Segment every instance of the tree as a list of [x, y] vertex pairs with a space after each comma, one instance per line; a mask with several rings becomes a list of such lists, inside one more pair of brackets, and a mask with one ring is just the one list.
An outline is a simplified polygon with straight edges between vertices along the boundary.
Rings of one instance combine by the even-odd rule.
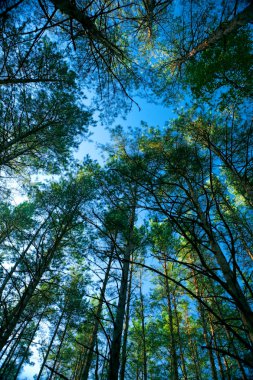
[[196, 45], [188, 52], [175, 60], [175, 65], [180, 68], [184, 63], [193, 58], [198, 54], [223, 40], [228, 36], [233, 33], [237, 32], [239, 29], [252, 22], [253, 18], [253, 5], [251, 0], [247, 6], [241, 11], [237, 12], [237, 5], [236, 1], [233, 8], [231, 7], [234, 13], [231, 19], [227, 19], [222, 22], [220, 24], [218, 27], [209, 33], [209, 36], [200, 42], [196, 44], [196, 41], [191, 41], [191, 45], [195, 42]]
[[[73, 178], [70, 184], [66, 180], [61, 183], [52, 185], [48, 190], [44, 192], [38, 191], [35, 197], [36, 210], [37, 214], [36, 223], [40, 220], [41, 226], [38, 230], [38, 234], [35, 239], [29, 242], [28, 246], [18, 259], [18, 265], [14, 264], [15, 272], [11, 271], [10, 275], [7, 274], [8, 280], [11, 280], [11, 284], [6, 293], [2, 299], [3, 314], [0, 335], [1, 333], [0, 344], [1, 350], [11, 337], [14, 330], [22, 321], [28, 317], [26, 310], [44, 276], [50, 269], [52, 263], [60, 259], [64, 251], [68, 245], [68, 240], [71, 236], [74, 237], [75, 231], [80, 233], [80, 220], [78, 223], [78, 214], [80, 207], [88, 201], [93, 191], [89, 175], [82, 175], [75, 181]], [[15, 278], [18, 269], [21, 270], [22, 276], [24, 280], [19, 276]], [[25, 282], [21, 292], [19, 290], [20, 284], [24, 281]], [[44, 207], [46, 201], [47, 207]], [[63, 199], [65, 203], [62, 203]]]
[[2, 104], [0, 112], [4, 121], [1, 127], [1, 135], [0, 164], [3, 172], [12, 173], [19, 173], [25, 170], [44, 169], [51, 172], [59, 170], [60, 164], [66, 165], [72, 149], [77, 147], [78, 141], [80, 137], [85, 135], [90, 119], [90, 114], [76, 104], [76, 96], [75, 91], [64, 91], [61, 86], [57, 87], [45, 88], [38, 91], [35, 96], [34, 91], [26, 88], [20, 89], [2, 90]]
[[[252, 1], [213, 2], [206, 4], [193, 0], [142, 0], [138, 2], [111, 1], [6, 0], [0, 4], [0, 111], [2, 122], [0, 130], [1, 201], [0, 244], [0, 378], [13, 380], [22, 377], [22, 368], [33, 361], [33, 351], [40, 352], [38, 378], [84, 380], [90, 378], [105, 380], [155, 379], [251, 379], [253, 370], [252, 275], [252, 118], [250, 106], [252, 75]], [[176, 110], [178, 117], [163, 128], [153, 128], [143, 123], [139, 129], [115, 127], [111, 136], [112, 144], [105, 149], [108, 158], [102, 168], [88, 157], [81, 163], [73, 158], [73, 151], [87, 135], [92, 116], [84, 105], [84, 95], [88, 93], [92, 110], [102, 118], [107, 113], [112, 121], [133, 99], [131, 91], [146, 91], [160, 101], [176, 104], [182, 98], [184, 111]], [[15, 178], [27, 198], [17, 206], [12, 184], [7, 184], [9, 177]], [[33, 174], [47, 174], [34, 184], [30, 180]]]

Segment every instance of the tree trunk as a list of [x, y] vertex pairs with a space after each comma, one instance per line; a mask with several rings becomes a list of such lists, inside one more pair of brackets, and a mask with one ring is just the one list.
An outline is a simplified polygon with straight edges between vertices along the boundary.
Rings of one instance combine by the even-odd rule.
[[36, 289], [43, 275], [48, 268], [53, 258], [55, 253], [59, 246], [68, 229], [71, 222], [73, 215], [73, 211], [70, 217], [66, 222], [59, 234], [52, 245], [48, 250], [44, 256], [32, 280], [27, 286], [19, 301], [12, 311], [10, 316], [8, 316], [2, 324], [0, 331], [0, 351], [4, 347], [16, 326], [20, 321], [21, 317], [23, 316], [24, 312]]
[[[99, 380], [99, 374], [98, 376], [99, 370], [99, 355], [97, 354], [96, 360], [95, 373], [95, 380]], [[96, 352], [98, 353], [98, 345], [97, 336], [96, 339]]]
[[125, 372], [127, 357], [127, 342], [129, 325], [130, 313], [130, 306], [132, 282], [133, 268], [133, 264], [131, 264], [130, 270], [129, 283], [127, 299], [126, 313], [125, 320], [125, 325], [123, 338], [122, 351], [121, 365], [120, 372], [120, 380], [124, 380], [125, 376]]
[[250, 3], [243, 11], [239, 13], [231, 20], [223, 23], [207, 38], [186, 54], [175, 60], [174, 63], [175, 68], [179, 68], [190, 59], [194, 58], [198, 54], [203, 51], [211, 47], [216, 44], [224, 38], [235, 32], [242, 27], [253, 21], [253, 3], [251, 0]]
[[225, 281], [226, 281], [225, 286], [226, 284], [225, 290], [229, 292], [241, 314], [241, 318], [243, 323], [245, 327], [248, 332], [251, 343], [253, 345], [253, 313], [249, 304], [241, 289], [239, 284], [224, 255], [212, 232], [211, 226], [209, 225], [205, 216], [201, 209], [197, 198], [192, 188], [191, 193], [194, 204], [200, 220], [203, 226], [203, 228], [208, 237], [211, 249], [215, 255], [218, 264], [223, 274]]
[[59, 346], [57, 350], [57, 351], [56, 355], [54, 359], [54, 363], [52, 368], [51, 373], [48, 379], [48, 380], [52, 380], [53, 377], [56, 370], [56, 366], [58, 362], [58, 358], [59, 360], [61, 350], [64, 340], [67, 330], [70, 320], [71, 316], [69, 315], [65, 324], [64, 330], [62, 335], [61, 338]]
[[140, 302], [141, 320], [142, 333], [143, 349], [143, 379], [146, 380], [147, 380], [148, 376], [147, 371], [147, 358], [146, 341], [145, 322], [144, 305], [144, 301], [142, 291], [142, 282], [140, 278]]
[[230, 370], [230, 366], [229, 366], [227, 361], [226, 356], [223, 356], [223, 360], [226, 370], [226, 379], [228, 380], [232, 380]]
[[56, 336], [59, 328], [60, 326], [65, 313], [65, 310], [63, 309], [57, 323], [53, 334], [49, 344], [47, 348], [46, 354], [43, 359], [42, 365], [41, 365], [39, 373], [36, 380], [40, 380], [43, 371], [47, 361], [49, 353], [50, 353], [51, 349], [52, 346]]
[[18, 376], [23, 365], [27, 355], [30, 347], [32, 343], [38, 329], [41, 321], [43, 317], [43, 311], [40, 315], [40, 316], [36, 325], [34, 329], [31, 337], [27, 345], [25, 352], [24, 351], [22, 359], [19, 364], [14, 378], [13, 379], [13, 380], [17, 380]]
[[177, 308], [177, 301], [174, 293], [173, 295], [173, 304], [175, 313], [177, 328], [177, 337], [179, 344], [180, 353], [180, 357], [182, 365], [182, 368], [183, 380], [188, 380], [186, 366], [183, 349], [182, 344], [181, 334], [180, 329], [180, 323]]
[[[199, 303], [198, 306], [199, 311], [203, 330], [204, 341], [205, 341], [207, 347], [209, 345], [208, 336], [208, 332], [206, 320], [205, 311], [202, 304]], [[215, 362], [212, 350], [208, 350], [208, 353], [211, 367], [212, 375], [213, 380], [218, 380], [218, 377], [216, 369]], [[198, 282], [196, 276], [193, 271], [194, 278], [194, 282], [196, 290], [196, 294], [200, 299], [201, 295], [199, 289]]]
[[89, 38], [101, 44], [113, 54], [123, 58], [123, 54], [119, 47], [118, 47], [111, 41], [107, 37], [102, 31], [98, 29], [92, 18], [87, 15], [86, 13], [76, 6], [76, 4], [68, 0], [51, 0], [55, 7], [59, 9], [61, 12], [80, 23]]
[[232, 161], [232, 157], [229, 161], [228, 156], [223, 153], [221, 149], [213, 143], [210, 139], [210, 137], [209, 136], [207, 141], [203, 140], [201, 140], [201, 141], [205, 147], [212, 151], [223, 163], [225, 167], [231, 174], [236, 181], [240, 183], [240, 185], [243, 190], [244, 191], [240, 192], [250, 207], [253, 207], [253, 199], [252, 186], [248, 178], [242, 175], [234, 165]]
[[[220, 372], [221, 378], [221, 380], [226, 380], [224, 372], [223, 364], [222, 364], [220, 352], [218, 351], [216, 351], [217, 358]], [[214, 345], [217, 349], [217, 342], [216, 335], [215, 333], [213, 324], [211, 315], [209, 313], [209, 320], [211, 333], [212, 337], [212, 341], [214, 342]]]
[[94, 349], [96, 342], [99, 325], [99, 323], [101, 316], [104, 301], [106, 288], [109, 278], [113, 256], [114, 251], [112, 246], [112, 248], [111, 253], [103, 282], [99, 299], [99, 302], [96, 313], [96, 318], [95, 322], [88, 346], [90, 347], [87, 352], [83, 368], [81, 370], [80, 380], [87, 380], [89, 375], [89, 372], [92, 361], [94, 350]]
[[129, 270], [131, 254], [132, 254], [134, 248], [133, 243], [134, 223], [135, 215], [136, 199], [134, 199], [129, 222], [129, 235], [124, 254], [123, 263], [121, 282], [120, 286], [116, 317], [114, 323], [114, 327], [112, 340], [110, 350], [109, 368], [108, 375], [108, 380], [118, 380], [118, 375], [120, 363], [121, 340], [122, 336], [125, 311], [126, 300], [128, 285]]
[[[233, 339], [232, 339], [230, 334], [227, 328], [225, 327], [226, 334], [228, 339], [229, 343], [231, 346], [235, 355], [235, 356], [239, 357], [239, 355], [236, 346], [234, 344]], [[239, 369], [241, 373], [242, 379], [243, 380], [248, 380], [247, 376], [240, 360], [236, 359], [235, 359], [237, 363]]]
[[188, 319], [188, 311], [186, 311], [185, 317], [186, 325], [186, 329], [188, 336], [189, 349], [191, 353], [192, 358], [195, 370], [195, 376], [196, 380], [201, 380], [201, 374], [198, 357], [198, 350], [196, 346], [195, 342], [192, 338], [192, 333], [190, 327], [190, 325]]
[[[242, 377], [243, 380], [247, 380], [247, 376], [245, 372], [244, 368], [240, 359], [240, 356], [235, 345], [230, 332], [227, 327], [228, 326], [223, 327], [225, 328], [226, 335], [229, 343], [232, 348], [232, 350], [235, 355], [235, 359], [237, 363], [241, 373]], [[213, 341], [214, 330], [212, 322], [212, 318], [210, 314], [208, 314], [209, 316], [209, 321], [212, 335], [212, 339]], [[215, 305], [220, 312], [220, 305], [217, 299], [215, 298], [214, 297]]]
[[[170, 346], [172, 365], [172, 372], [171, 379], [174, 380], [179, 380], [178, 368], [177, 347], [175, 336], [173, 320], [173, 314], [171, 298], [171, 294], [169, 282], [167, 276], [165, 279], [165, 285], [167, 301], [168, 310], [169, 324], [170, 338], [171, 342]], [[166, 255], [164, 255], [164, 271], [166, 277], [168, 274], [167, 262]]]
[[20, 300], [16, 306], [13, 310], [10, 317], [7, 319], [5, 321], [2, 325], [0, 329], [0, 350], [2, 350], [5, 345], [13, 332], [16, 326], [19, 322], [23, 313], [35, 290], [39, 282], [40, 278], [40, 276], [38, 276], [33, 279], [28, 286], [22, 296]]
[[25, 260], [26, 256], [27, 253], [33, 244], [39, 233], [45, 224], [46, 224], [47, 220], [43, 222], [33, 235], [30, 241], [27, 246], [20, 255], [18, 259], [17, 259], [15, 263], [11, 268], [11, 269], [6, 275], [0, 287], [0, 299], [2, 299], [2, 295], [5, 288], [9, 281], [10, 281], [18, 266], [19, 265]]
[[21, 340], [25, 330], [28, 324], [28, 321], [23, 327], [20, 333], [14, 342], [9, 351], [6, 355], [5, 359], [2, 363], [0, 369], [0, 375], [4, 380], [6, 373], [8, 376], [8, 372], [7, 372], [9, 368], [8, 369], [9, 363], [10, 363], [19, 344]]

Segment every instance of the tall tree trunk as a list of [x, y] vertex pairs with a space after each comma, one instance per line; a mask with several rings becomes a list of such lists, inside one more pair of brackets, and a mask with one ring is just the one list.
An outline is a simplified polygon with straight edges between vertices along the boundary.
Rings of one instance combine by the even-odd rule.
[[[95, 374], [95, 380], [99, 380], [99, 374], [98, 376], [99, 370], [99, 355], [97, 354], [96, 359]], [[96, 336], [96, 351], [97, 353], [99, 352], [98, 349], [98, 341]]]
[[16, 306], [12, 310], [10, 315], [4, 321], [0, 329], [0, 350], [2, 350], [5, 345], [12, 334], [16, 326], [20, 321], [28, 304], [32, 297], [43, 275], [48, 268], [63, 238], [68, 230], [74, 213], [72, 212], [66, 222], [59, 234], [52, 245], [47, 251], [38, 267], [37, 271], [34, 275], [33, 278], [27, 286], [19, 301]]
[[125, 325], [123, 338], [122, 351], [122, 355], [120, 373], [120, 380], [124, 380], [125, 376], [125, 372], [127, 357], [127, 344], [128, 334], [130, 315], [130, 306], [132, 282], [133, 268], [133, 264], [131, 264], [130, 270], [129, 283], [127, 299], [126, 313], [125, 320]]
[[[199, 302], [198, 307], [199, 311], [202, 325], [204, 338], [207, 347], [208, 345], [209, 347], [208, 334], [208, 330], [206, 320], [205, 311], [202, 304], [200, 303]], [[211, 367], [212, 375], [213, 380], [218, 380], [218, 377], [216, 369], [214, 357], [213, 352], [212, 350], [208, 350], [208, 353]], [[196, 274], [193, 272], [195, 288], [196, 288], [196, 295], [200, 298], [201, 296], [198, 284], [197, 277], [196, 279]]]
[[191, 353], [192, 358], [195, 370], [195, 376], [196, 380], [201, 380], [201, 372], [199, 364], [198, 352], [198, 348], [196, 346], [195, 342], [192, 338], [192, 334], [188, 318], [188, 311], [186, 311], [185, 316], [186, 328], [187, 334], [189, 338], [188, 339], [189, 349]]
[[[208, 314], [209, 318], [210, 327], [212, 338], [212, 340], [214, 343], [215, 348], [219, 347], [217, 345], [216, 333], [215, 335], [214, 327], [212, 319], [212, 317], [209, 312]], [[216, 351], [217, 358], [218, 362], [219, 369], [221, 377], [221, 380], [226, 380], [224, 372], [223, 364], [222, 364], [220, 352], [218, 351]]]
[[4, 380], [5, 378], [6, 373], [8, 375], [7, 371], [9, 370], [9, 364], [13, 358], [13, 357], [18, 346], [21, 340], [27, 326], [29, 322], [28, 322], [26, 323], [25, 323], [20, 333], [16, 339], [14, 341], [9, 351], [6, 355], [5, 359], [2, 363], [0, 369], [0, 376], [2, 376]]
[[[228, 326], [225, 326], [225, 330], [226, 334], [230, 347], [232, 347], [232, 350], [235, 355], [236, 358], [235, 359], [238, 365], [238, 367], [241, 373], [242, 377], [243, 380], [247, 380], [247, 376], [245, 372], [244, 368], [241, 361], [239, 360], [240, 356], [235, 345], [230, 332], [227, 327]], [[209, 313], [209, 322], [211, 326], [211, 331], [213, 335], [214, 333], [214, 329], [212, 323], [212, 317]], [[219, 303], [217, 299], [215, 297], [214, 300], [215, 305], [221, 313], [221, 308]], [[212, 339], [213, 341], [213, 337], [212, 335]]]
[[[171, 342], [170, 347], [172, 363], [172, 370], [171, 379], [174, 380], [179, 380], [178, 367], [177, 349], [177, 345], [175, 337], [173, 318], [173, 314], [171, 298], [172, 296], [171, 294], [169, 282], [167, 277], [165, 279], [165, 285], [167, 302], [168, 310], [170, 338]], [[164, 273], [166, 277], [168, 274], [167, 261], [166, 255], [164, 255]]]
[[120, 365], [120, 361], [121, 341], [123, 329], [123, 325], [125, 313], [126, 298], [127, 294], [130, 260], [134, 247], [133, 243], [134, 225], [135, 215], [136, 199], [134, 199], [129, 222], [129, 232], [128, 239], [125, 250], [124, 254], [122, 271], [121, 282], [119, 292], [119, 298], [117, 308], [116, 317], [114, 323], [114, 327], [112, 340], [110, 350], [110, 354], [108, 376], [108, 380], [118, 380], [118, 374]]
[[71, 315], [68, 315], [67, 321], [66, 321], [63, 333], [61, 337], [59, 347], [58, 347], [56, 355], [54, 359], [54, 363], [52, 368], [50, 376], [49, 376], [48, 380], [52, 380], [53, 377], [55, 373], [57, 363], [60, 356], [61, 349], [64, 341], [68, 326], [69, 326], [70, 318], [71, 320]]
[[140, 303], [141, 321], [142, 334], [143, 348], [143, 379], [146, 380], [147, 380], [148, 376], [147, 369], [147, 358], [146, 341], [145, 322], [144, 306], [144, 302], [142, 290], [142, 280], [140, 277]]
[[45, 308], [42, 313], [41, 313], [36, 325], [34, 329], [31, 337], [30, 338], [24, 353], [22, 359], [19, 364], [15, 375], [13, 379], [13, 380], [17, 380], [18, 376], [26, 358], [30, 347], [33, 342], [35, 336], [37, 332], [41, 321], [43, 317], [43, 312], [44, 314]]
[[251, 343], [253, 345], [253, 313], [247, 299], [243, 293], [237, 280], [228, 262], [215, 238], [212, 231], [211, 227], [208, 223], [206, 217], [201, 209], [200, 205], [193, 189], [191, 187], [191, 193], [193, 201], [204, 230], [208, 237], [211, 249], [215, 255], [218, 264], [223, 274], [226, 284], [225, 282], [226, 287], [225, 288], [229, 293], [233, 299], [235, 304], [240, 312], [242, 321], [245, 327], [248, 332]]
[[0, 358], [0, 362], [2, 362], [2, 360], [5, 356], [8, 351], [17, 337], [18, 337], [21, 332], [22, 335], [22, 332], [24, 329], [27, 323], [27, 321], [24, 321], [22, 325], [18, 327], [19, 328], [15, 330], [13, 334], [12, 339], [9, 340], [2, 351], [1, 352]]
[[79, 352], [78, 356], [75, 363], [74, 372], [71, 378], [71, 380], [77, 380], [79, 379], [79, 375], [81, 371], [82, 367], [82, 359], [84, 355], [84, 347], [81, 347], [81, 352]]
[[236, 182], [240, 184], [241, 188], [244, 190], [240, 192], [247, 202], [250, 207], [253, 207], [253, 201], [252, 186], [248, 178], [240, 173], [240, 172], [235, 166], [232, 161], [232, 158], [230, 161], [228, 158], [217, 146], [209, 140], [206, 146], [207, 146], [209, 150], [213, 151], [216, 156], [222, 161], [226, 169], [230, 172], [232, 176], [236, 181]]
[[13, 310], [9, 318], [5, 320], [0, 329], [0, 350], [2, 350], [5, 345], [12, 334], [16, 326], [19, 322], [28, 304], [28, 303], [32, 297], [34, 292], [38, 285], [42, 275], [41, 273], [37, 273], [37, 276], [34, 276], [33, 280], [30, 282], [22, 296], [20, 300]]
[[[105, 374], [107, 371], [108, 366], [108, 362], [109, 361], [105, 360], [103, 362], [101, 374], [101, 379], [105, 379]], [[109, 344], [107, 340], [106, 345], [105, 354], [106, 358], [108, 353], [109, 348]]]
[[88, 349], [86, 355], [83, 367], [81, 370], [80, 380], [86, 380], [88, 379], [90, 367], [91, 365], [94, 352], [94, 348], [96, 343], [99, 324], [102, 312], [103, 305], [105, 297], [105, 293], [110, 274], [111, 266], [113, 258], [114, 249], [112, 246], [111, 251], [111, 252], [107, 266], [106, 271], [101, 290], [99, 299], [99, 303], [97, 309], [95, 318], [95, 322], [88, 345]]
[[173, 304], [175, 313], [177, 328], [177, 338], [179, 343], [180, 355], [180, 359], [182, 364], [182, 368], [183, 380], [188, 380], [186, 366], [184, 354], [182, 344], [181, 334], [180, 329], [180, 323], [177, 308], [177, 301], [174, 292], [173, 297]]
[[[239, 354], [235, 345], [234, 344], [233, 339], [231, 337], [230, 333], [226, 327], [225, 326], [226, 333], [229, 343], [231, 346], [235, 355], [238, 357], [239, 357]], [[246, 373], [243, 366], [242, 365], [241, 361], [237, 359], [235, 359], [237, 363], [239, 369], [241, 373], [242, 379], [243, 380], [248, 380]]]
[[20, 255], [13, 266], [12, 266], [10, 271], [6, 274], [4, 280], [1, 285], [0, 288], [0, 300], [2, 297], [2, 295], [6, 286], [11, 279], [16, 270], [18, 266], [24, 262], [26, 257], [27, 253], [35, 241], [39, 233], [47, 222], [47, 220], [45, 220], [33, 234], [33, 235], [27, 246]]
[[223, 356], [223, 360], [226, 370], [226, 379], [228, 380], [232, 380], [230, 371], [230, 367], [227, 361], [227, 360], [226, 356]]
[[50, 352], [54, 341], [58, 332], [60, 326], [63, 318], [65, 314], [65, 312], [64, 307], [63, 309], [57, 323], [53, 334], [49, 344], [47, 348], [47, 350], [42, 362], [39, 373], [36, 380], [40, 380], [48, 358]]

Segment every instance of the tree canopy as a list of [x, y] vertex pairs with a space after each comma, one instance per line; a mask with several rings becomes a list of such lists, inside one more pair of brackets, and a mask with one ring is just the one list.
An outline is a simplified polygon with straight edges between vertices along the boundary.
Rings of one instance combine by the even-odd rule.
[[[5, 0], [0, 3], [0, 214], [0, 379], [5, 380], [45, 379], [54, 380], [206, 380], [249, 380], [253, 378], [253, 285], [252, 281], [253, 239], [253, 211], [252, 38], [253, 0], [213, 1], [204, 3], [196, 0]], [[154, 126], [147, 120], [139, 126], [115, 126], [116, 117], [128, 114], [130, 107], [139, 107], [137, 97], [173, 109], [175, 117], [164, 125]], [[106, 157], [102, 165], [81, 151], [80, 144], [89, 138], [92, 125], [102, 129], [105, 122], [110, 132], [110, 141], [100, 148]], [[75, 155], [79, 148], [84, 159], [78, 160]]]

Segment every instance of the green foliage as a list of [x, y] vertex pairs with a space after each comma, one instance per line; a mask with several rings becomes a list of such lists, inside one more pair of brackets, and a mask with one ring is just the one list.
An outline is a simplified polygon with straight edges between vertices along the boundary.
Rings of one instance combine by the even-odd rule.
[[0, 132], [2, 143], [0, 151], [0, 163], [3, 170], [19, 173], [23, 170], [37, 170], [41, 168], [51, 173], [59, 171], [61, 165], [66, 165], [72, 149], [78, 146], [79, 139], [87, 133], [87, 126], [90, 120], [90, 114], [76, 104], [76, 95], [60, 88], [46, 89], [40, 90], [36, 92], [25, 89], [20, 90], [16, 88], [10, 91], [6, 90], [1, 90], [1, 100], [2, 98], [0, 113], [4, 120]]
[[232, 101], [238, 102], [246, 97], [252, 97], [252, 79], [253, 61], [251, 31], [247, 28], [239, 30], [236, 34], [232, 34], [222, 40], [217, 44], [204, 51], [198, 56], [190, 60], [185, 71], [185, 82], [190, 85], [193, 94], [198, 99], [202, 97], [211, 99], [214, 95], [215, 91], [220, 90], [223, 105], [227, 104]]
[[[252, 370], [253, 325], [252, 320], [252, 212], [253, 202], [252, 115], [249, 100], [252, 96], [252, 30], [247, 24], [251, 23], [252, 3], [235, 1], [204, 4], [198, 1], [173, 2], [164, 0], [129, 3], [125, 1], [4, 1], [0, 8], [0, 159], [2, 199], [0, 206], [0, 378], [16, 380], [25, 364], [32, 365], [34, 352], [39, 351], [40, 378], [108, 379], [117, 355], [120, 359], [120, 379], [180, 380], [250, 378]], [[183, 111], [177, 110], [178, 117], [163, 128], [151, 127], [144, 123], [138, 129], [117, 127], [111, 131], [112, 146], [103, 149], [109, 157], [102, 168], [88, 157], [81, 163], [74, 159], [73, 152], [88, 135], [88, 128], [93, 121], [84, 101], [87, 94], [97, 117], [114, 119], [133, 101], [129, 93], [142, 83], [149, 86], [143, 90], [162, 101], [176, 105], [184, 98]], [[9, 177], [17, 179], [27, 200], [16, 205], [13, 198], [15, 184], [7, 184]], [[32, 184], [28, 179], [32, 173], [49, 175]], [[84, 368], [89, 368], [89, 374], [84, 378]], [[195, 103], [189, 112], [187, 103]]]

